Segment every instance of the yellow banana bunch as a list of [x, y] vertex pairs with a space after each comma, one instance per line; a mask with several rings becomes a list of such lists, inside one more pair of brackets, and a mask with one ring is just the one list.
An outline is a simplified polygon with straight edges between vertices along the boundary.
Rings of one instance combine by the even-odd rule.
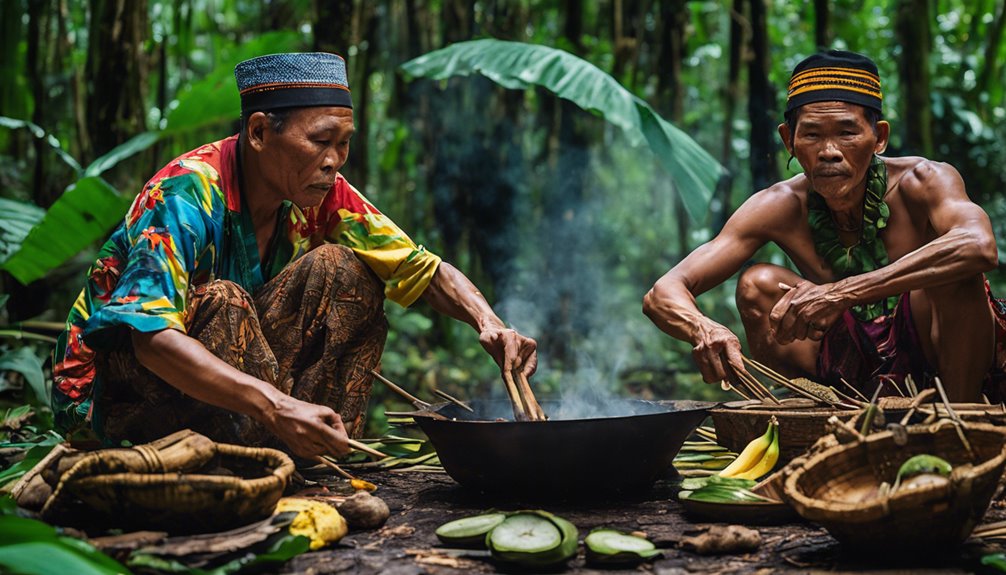
[[774, 415], [770, 420], [765, 433], [749, 443], [733, 462], [718, 474], [723, 477], [754, 480], [768, 474], [778, 462], [779, 451], [778, 423]]

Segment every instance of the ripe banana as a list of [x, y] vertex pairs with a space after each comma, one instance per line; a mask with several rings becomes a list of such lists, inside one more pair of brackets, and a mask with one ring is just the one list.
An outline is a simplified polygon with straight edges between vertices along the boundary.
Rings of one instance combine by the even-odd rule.
[[735, 476], [737, 478], [743, 479], [756, 480], [770, 473], [778, 461], [780, 448], [779, 441], [778, 426], [772, 426], [773, 430], [773, 438], [768, 448], [763, 456], [755, 466]]
[[[768, 425], [765, 434], [751, 441], [742, 451], [733, 462], [718, 474], [722, 477], [739, 477], [741, 473], [747, 472], [759, 464], [766, 455], [772, 444], [774, 438], [777, 443], [777, 421], [773, 415]], [[778, 443], [775, 458], [778, 459]]]

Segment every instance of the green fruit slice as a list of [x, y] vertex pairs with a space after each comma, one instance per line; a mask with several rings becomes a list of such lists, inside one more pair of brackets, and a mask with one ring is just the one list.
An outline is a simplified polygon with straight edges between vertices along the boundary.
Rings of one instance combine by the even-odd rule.
[[449, 545], [462, 546], [476, 545], [483, 546], [487, 534], [506, 519], [506, 515], [502, 513], [489, 513], [486, 514], [468, 517], [448, 522], [438, 527], [435, 533], [442, 542]]
[[543, 511], [520, 511], [509, 516], [486, 535], [486, 545], [496, 559], [525, 566], [543, 566], [555, 564], [567, 560], [576, 554], [578, 531], [573, 524], [562, 518]]
[[588, 534], [584, 541], [586, 548], [588, 562], [607, 564], [629, 564], [638, 563], [661, 554], [649, 540], [610, 529], [597, 529]]

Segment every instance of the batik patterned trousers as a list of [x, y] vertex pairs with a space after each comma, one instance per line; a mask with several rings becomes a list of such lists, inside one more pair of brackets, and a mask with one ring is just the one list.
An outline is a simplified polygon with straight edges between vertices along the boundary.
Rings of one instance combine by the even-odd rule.
[[[186, 319], [187, 333], [225, 362], [301, 400], [331, 407], [340, 414], [350, 436], [359, 437], [363, 430], [372, 381], [371, 369], [377, 369], [387, 334], [387, 323], [383, 310], [383, 284], [346, 246], [324, 244], [292, 263], [253, 296], [232, 281], [218, 280], [192, 288]], [[103, 375], [98, 401], [102, 433], [112, 441], [146, 442], [187, 427], [221, 442], [283, 447], [260, 423], [251, 418], [202, 403], [180, 392], [140, 365], [131, 349], [100, 355], [98, 366]]]

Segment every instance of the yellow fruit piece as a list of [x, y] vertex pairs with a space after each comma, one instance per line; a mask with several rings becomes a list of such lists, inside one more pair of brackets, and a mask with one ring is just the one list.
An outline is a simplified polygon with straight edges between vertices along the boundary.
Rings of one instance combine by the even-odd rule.
[[288, 497], [280, 499], [276, 508], [276, 513], [291, 511], [297, 511], [298, 515], [294, 519], [289, 528], [291, 534], [304, 536], [310, 539], [310, 549], [315, 550], [339, 541], [348, 531], [348, 526], [345, 520], [334, 507], [322, 502], [299, 498]]
[[761, 436], [751, 441], [742, 451], [733, 462], [719, 473], [720, 476], [729, 478], [736, 477], [758, 465], [768, 450], [771, 444], [773, 439], [776, 435], [777, 421], [774, 416], [770, 420], [765, 433]]
[[364, 480], [358, 479], [353, 479], [349, 481], [353, 488], [357, 490], [365, 490], [369, 492], [376, 491], [377, 487], [376, 485], [370, 482]]
[[773, 438], [771, 443], [763, 456], [755, 466], [745, 471], [734, 476], [735, 478], [752, 480], [756, 480], [770, 473], [778, 461], [780, 448], [777, 427], [773, 427]]

